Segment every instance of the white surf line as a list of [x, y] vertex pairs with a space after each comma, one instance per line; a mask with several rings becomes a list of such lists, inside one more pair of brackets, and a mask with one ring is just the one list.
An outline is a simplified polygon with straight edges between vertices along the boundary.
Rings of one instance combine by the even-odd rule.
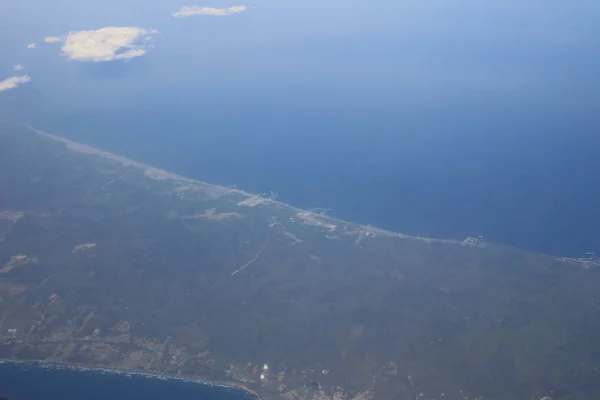
[[[111, 160], [116, 161], [125, 166], [131, 166], [136, 167], [145, 171], [146, 175], [153, 179], [168, 179], [207, 186], [217, 189], [229, 194], [236, 194], [248, 197], [261, 197], [258, 195], [249, 193], [239, 189], [209, 183], [185, 177], [121, 156], [86, 145], [52, 134], [36, 129], [29, 124], [25, 124], [28, 129], [40, 135], [65, 144], [71, 150], [87, 154], [93, 154]], [[440, 243], [464, 245], [461, 240], [432, 238], [420, 236], [415, 236], [374, 227], [369, 225], [361, 225], [341, 219], [329, 217], [296, 207], [286, 203], [268, 198], [263, 198], [265, 203], [269, 203], [287, 208], [299, 213], [310, 213], [319, 218], [339, 224], [343, 224], [363, 229], [373, 233], [377, 233], [383, 236], [403, 239], [423, 241], [429, 243]]]
[[256, 261], [260, 256], [266, 247], [269, 242], [269, 238], [263, 245], [256, 255], [255, 256], [255, 257], [238, 269], [236, 271], [232, 272], [231, 276], [233, 276], [240, 272], [247, 267]]

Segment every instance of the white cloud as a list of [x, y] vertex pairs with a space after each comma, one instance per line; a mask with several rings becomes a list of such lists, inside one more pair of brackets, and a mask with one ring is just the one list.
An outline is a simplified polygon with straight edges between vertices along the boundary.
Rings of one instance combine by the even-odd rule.
[[0, 92], [10, 89], [12, 89], [16, 88], [20, 85], [28, 82], [32, 79], [27, 75], [22, 75], [24, 76], [14, 76], [6, 79], [2, 81], [0, 81]]
[[26, 46], [28, 49], [32, 49], [36, 48], [36, 43], [31, 43]]
[[44, 42], [47, 43], [56, 43], [61, 41], [62, 39], [60, 37], [54, 36], [48, 36], [44, 38]]
[[100, 62], [101, 61], [128, 60], [137, 57], [143, 56], [146, 52], [146, 47], [140, 43], [143, 39], [149, 35], [157, 33], [157, 30], [151, 30], [135, 27], [106, 27], [97, 30], [79, 31], [74, 31], [69, 33], [62, 48], [62, 53], [71, 60]]
[[195, 6], [185, 6], [171, 15], [176, 18], [181, 18], [196, 15], [223, 16], [226, 16], [246, 11], [247, 7], [242, 5], [225, 8], [202, 7], [193, 5]]
[[26, 68], [22, 65], [20, 64], [17, 64], [13, 65], [13, 70], [16, 71], [21, 71]]

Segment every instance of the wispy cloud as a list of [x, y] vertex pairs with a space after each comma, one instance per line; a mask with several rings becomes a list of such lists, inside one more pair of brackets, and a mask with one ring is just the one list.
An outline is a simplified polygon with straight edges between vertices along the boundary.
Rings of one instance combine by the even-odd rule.
[[29, 49], [33, 49], [37, 47], [36, 43], [31, 43], [26, 46]]
[[241, 5], [224, 8], [203, 7], [192, 5], [194, 6], [185, 6], [171, 15], [176, 18], [180, 18], [192, 16], [197, 15], [220, 16], [228, 16], [233, 14], [240, 13], [247, 10], [246, 6]]
[[21, 71], [26, 68], [22, 65], [20, 64], [17, 64], [13, 65], [13, 70], [16, 71]]
[[48, 36], [43, 39], [43, 41], [46, 43], [56, 43], [61, 41], [63, 40], [59, 37], [55, 36]]
[[133, 58], [142, 56], [146, 54], [146, 49], [138, 48], [139, 49], [134, 49], [126, 51], [116, 55], [115, 59], [118, 60], [129, 60]]
[[20, 76], [14, 76], [6, 79], [2, 81], [0, 81], [0, 92], [10, 89], [12, 89], [16, 88], [22, 84], [29, 82], [31, 80], [29, 76], [27, 75], [24, 75]]
[[149, 35], [157, 33], [157, 31], [134, 27], [107, 27], [96, 30], [78, 31], [70, 32], [66, 38], [62, 50], [63, 54], [71, 60], [82, 61], [102, 62], [118, 60], [130, 60], [133, 58], [143, 56], [146, 52], [146, 46], [140, 43]]

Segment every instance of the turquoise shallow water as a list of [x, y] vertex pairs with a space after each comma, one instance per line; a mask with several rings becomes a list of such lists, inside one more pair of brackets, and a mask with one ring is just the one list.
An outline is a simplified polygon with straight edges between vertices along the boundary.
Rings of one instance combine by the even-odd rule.
[[119, 371], [39, 364], [31, 364], [4, 362], [0, 364], [0, 396], [10, 400], [101, 400], [141, 399], [148, 400], [161, 399], [196, 400], [248, 400], [254, 398], [242, 391], [210, 384], [205, 384], [177, 378], [170, 378], [151, 375]]

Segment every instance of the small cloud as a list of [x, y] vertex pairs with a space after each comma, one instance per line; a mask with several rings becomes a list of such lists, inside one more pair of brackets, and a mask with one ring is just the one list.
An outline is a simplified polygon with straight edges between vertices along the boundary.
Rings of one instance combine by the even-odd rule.
[[139, 44], [149, 35], [159, 33], [155, 30], [150, 30], [134, 27], [106, 27], [97, 30], [79, 31], [74, 31], [69, 33], [62, 48], [63, 53], [69, 60], [99, 62], [103, 61], [126, 60], [142, 56], [146, 53], [146, 46]]
[[195, 6], [185, 6], [171, 15], [176, 18], [181, 18], [196, 15], [221, 16], [227, 16], [245, 11], [246, 11], [247, 7], [242, 5], [225, 8], [202, 7], [193, 5]]
[[26, 68], [22, 65], [20, 64], [17, 64], [13, 65], [13, 70], [16, 71], [21, 71]]
[[31, 80], [29, 76], [28, 75], [25, 75], [21, 76], [14, 76], [6, 79], [2, 81], [0, 81], [0, 92], [10, 89], [12, 89], [16, 88], [22, 84], [29, 82]]
[[29, 49], [35, 49], [37, 45], [35, 44], [37, 43], [31, 43], [26, 46]]
[[63, 40], [59, 37], [55, 36], [48, 36], [43, 39], [45, 43], [56, 43], [61, 41]]

